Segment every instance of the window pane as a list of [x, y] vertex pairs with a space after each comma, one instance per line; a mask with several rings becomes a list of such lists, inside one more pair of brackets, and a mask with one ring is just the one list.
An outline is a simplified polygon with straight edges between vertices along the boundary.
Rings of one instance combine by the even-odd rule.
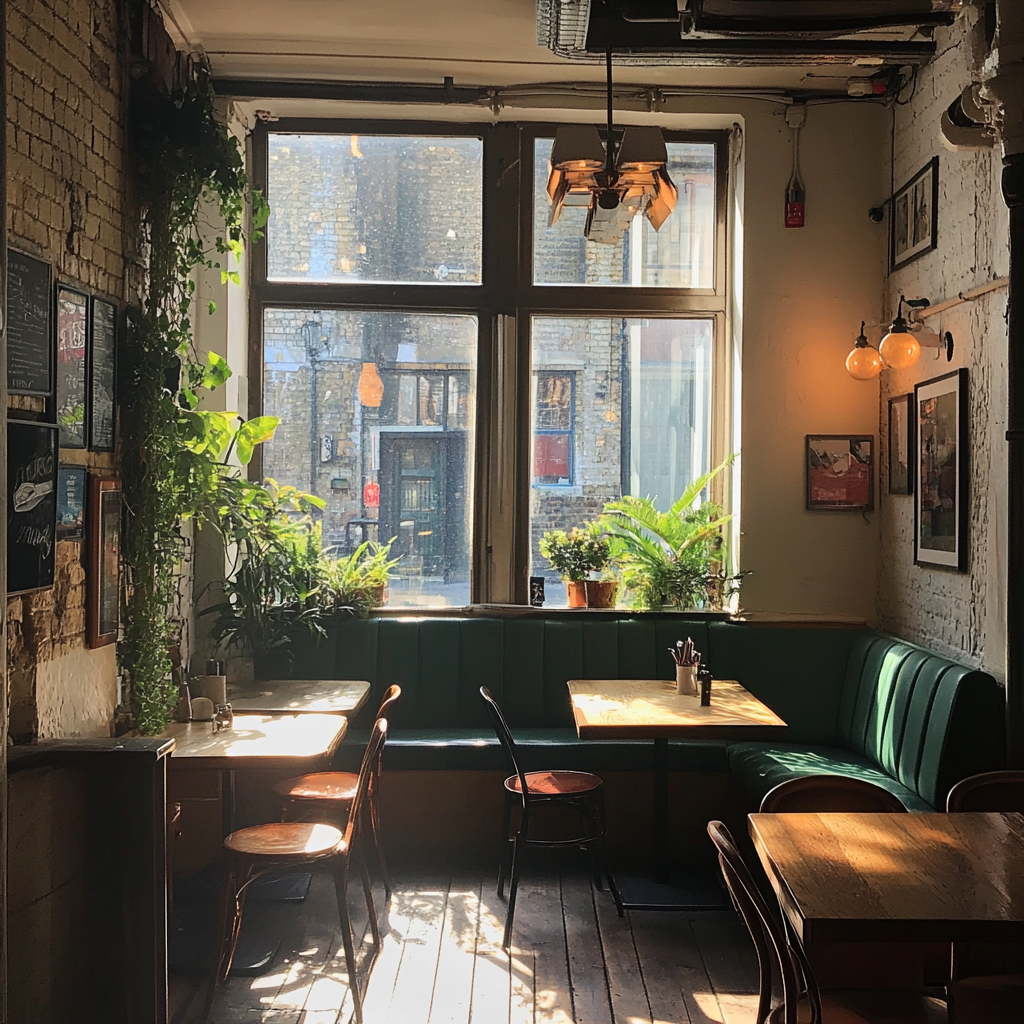
[[550, 207], [546, 190], [552, 139], [536, 139], [534, 162], [534, 224], [533, 279], [535, 284], [614, 285], [709, 289], [714, 287], [714, 249], [716, 220], [714, 144], [668, 142], [668, 173], [678, 190], [677, 207], [658, 233], [643, 216], [635, 217], [622, 242], [612, 245], [588, 241], [584, 236], [588, 208], [565, 206], [555, 226], [548, 227]]
[[328, 502], [323, 514], [323, 539], [336, 555], [350, 552], [364, 539], [386, 541], [395, 536], [392, 557], [402, 557], [389, 586], [389, 606], [468, 605], [474, 445], [468, 426], [474, 421], [477, 318], [463, 315], [267, 309], [264, 314], [264, 410], [283, 420], [273, 440], [264, 445], [264, 475], [315, 494]]
[[267, 228], [268, 277], [275, 280], [402, 283], [479, 283], [481, 279], [482, 180], [482, 142], [481, 138], [272, 134], [268, 138], [268, 197], [271, 213]]
[[[535, 317], [532, 322], [533, 408], [533, 484], [530, 507], [531, 575], [547, 576], [546, 605], [565, 605], [565, 588], [539, 551], [539, 540], [548, 530], [577, 527], [601, 514], [604, 504], [627, 494], [654, 497], [658, 509], [666, 510], [692, 480], [710, 469], [713, 319], [633, 319], [617, 317]], [[556, 381], [572, 379], [571, 422], [559, 422], [562, 432], [545, 429]]]

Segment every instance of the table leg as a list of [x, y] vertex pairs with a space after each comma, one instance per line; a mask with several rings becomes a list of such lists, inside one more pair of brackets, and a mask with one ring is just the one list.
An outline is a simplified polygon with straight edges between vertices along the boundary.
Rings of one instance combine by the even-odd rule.
[[668, 800], [668, 740], [663, 738], [654, 739], [654, 810], [653, 831], [654, 853], [654, 879], [660, 884], [667, 884], [669, 879]]

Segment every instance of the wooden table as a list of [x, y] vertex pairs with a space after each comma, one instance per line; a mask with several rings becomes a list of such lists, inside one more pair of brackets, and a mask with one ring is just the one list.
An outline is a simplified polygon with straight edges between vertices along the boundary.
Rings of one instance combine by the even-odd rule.
[[228, 685], [227, 696], [235, 712], [274, 714], [309, 713], [335, 713], [353, 717], [363, 708], [370, 691], [370, 682], [355, 680], [261, 680], [256, 682]]
[[749, 828], [758, 854], [796, 936], [804, 945], [815, 942], [1024, 941], [1024, 816], [1015, 813], [799, 814], [750, 814]]
[[[736, 681], [720, 680], [713, 681], [711, 705], [703, 707], [698, 697], [676, 694], [674, 682], [662, 680], [616, 680], [568, 680], [568, 686], [577, 732], [581, 739], [652, 739], [654, 743], [654, 812], [655, 882], [662, 886], [667, 884], [669, 873], [668, 824], [668, 742], [670, 738], [703, 739], [761, 739], [779, 736], [786, 730], [786, 723]], [[631, 909], [695, 909], [705, 904], [655, 892], [630, 901], [624, 896], [624, 904]]]

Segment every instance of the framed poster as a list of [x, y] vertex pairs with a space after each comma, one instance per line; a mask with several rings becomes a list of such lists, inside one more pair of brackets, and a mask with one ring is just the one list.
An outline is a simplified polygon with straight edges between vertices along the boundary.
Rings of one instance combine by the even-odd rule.
[[9, 394], [53, 396], [52, 317], [52, 281], [50, 265], [8, 248], [7, 281], [8, 321], [7, 330], [7, 369]]
[[7, 572], [7, 589], [9, 595], [49, 588], [54, 583], [58, 432], [56, 425], [11, 420], [8, 425]]
[[968, 370], [964, 368], [915, 385], [917, 440], [916, 451], [915, 564], [966, 571], [968, 551]]
[[121, 492], [118, 478], [93, 476], [89, 478], [86, 602], [86, 622], [87, 644], [91, 648], [107, 645], [116, 641], [119, 623]]
[[83, 535], [84, 513], [86, 498], [87, 469], [83, 466], [61, 464], [58, 469], [56, 513], [56, 535], [58, 540], [68, 540], [81, 539]]
[[888, 400], [888, 490], [890, 494], [908, 495], [913, 493], [914, 475], [912, 471], [912, 457], [914, 433], [914, 394], [908, 393]]
[[904, 266], [937, 247], [938, 159], [937, 155], [894, 194], [891, 204], [890, 231], [890, 272]]
[[88, 371], [88, 448], [94, 451], [113, 451], [115, 440], [115, 376], [116, 308], [113, 304], [95, 297], [92, 302]]
[[806, 435], [806, 509], [811, 510], [848, 510], [865, 511], [873, 508], [873, 437], [869, 435], [817, 435]]
[[57, 321], [57, 369], [56, 392], [57, 422], [60, 429], [60, 446], [66, 448], [84, 448], [86, 444], [85, 418], [86, 408], [86, 364], [88, 299], [87, 295], [59, 284], [57, 291], [56, 311]]

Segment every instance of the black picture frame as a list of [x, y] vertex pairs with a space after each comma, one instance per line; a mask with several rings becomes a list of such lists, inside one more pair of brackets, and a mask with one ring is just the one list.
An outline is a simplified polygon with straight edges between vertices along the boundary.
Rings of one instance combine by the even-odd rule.
[[8, 484], [7, 509], [7, 592], [12, 595], [47, 589], [53, 586], [55, 569], [58, 450], [58, 427], [54, 424], [13, 420], [8, 422], [7, 478]]
[[914, 493], [914, 467], [915, 409], [913, 392], [888, 399], [888, 493], [894, 495], [910, 495]]
[[108, 476], [89, 476], [86, 593], [86, 640], [89, 648], [101, 647], [116, 641], [119, 625], [120, 595], [120, 539], [122, 500], [120, 479]]
[[811, 511], [868, 511], [874, 509], [874, 439], [872, 435], [848, 434], [808, 434], [805, 441], [806, 510]]
[[916, 412], [914, 540], [914, 560], [916, 565], [965, 572], [968, 567], [969, 468], [969, 416], [968, 369], [962, 368], [915, 385], [914, 398]]
[[116, 393], [117, 307], [112, 303], [99, 298], [93, 298], [90, 313], [90, 339], [88, 365], [88, 446], [91, 451], [112, 452], [115, 446], [116, 410]]
[[895, 193], [890, 203], [889, 262], [890, 273], [907, 265], [937, 248], [939, 159], [936, 155]]
[[59, 283], [56, 292], [55, 314], [56, 336], [56, 417], [60, 432], [60, 447], [70, 449], [84, 449], [87, 444], [86, 400], [87, 356], [89, 337], [89, 296], [77, 289]]
[[58, 470], [56, 514], [56, 535], [58, 540], [75, 540], [83, 538], [84, 530], [85, 509], [87, 497], [87, 470], [85, 466], [60, 464]]
[[10, 247], [7, 252], [7, 377], [9, 394], [40, 396], [51, 399], [54, 391], [54, 342], [52, 326], [54, 301], [51, 265]]

